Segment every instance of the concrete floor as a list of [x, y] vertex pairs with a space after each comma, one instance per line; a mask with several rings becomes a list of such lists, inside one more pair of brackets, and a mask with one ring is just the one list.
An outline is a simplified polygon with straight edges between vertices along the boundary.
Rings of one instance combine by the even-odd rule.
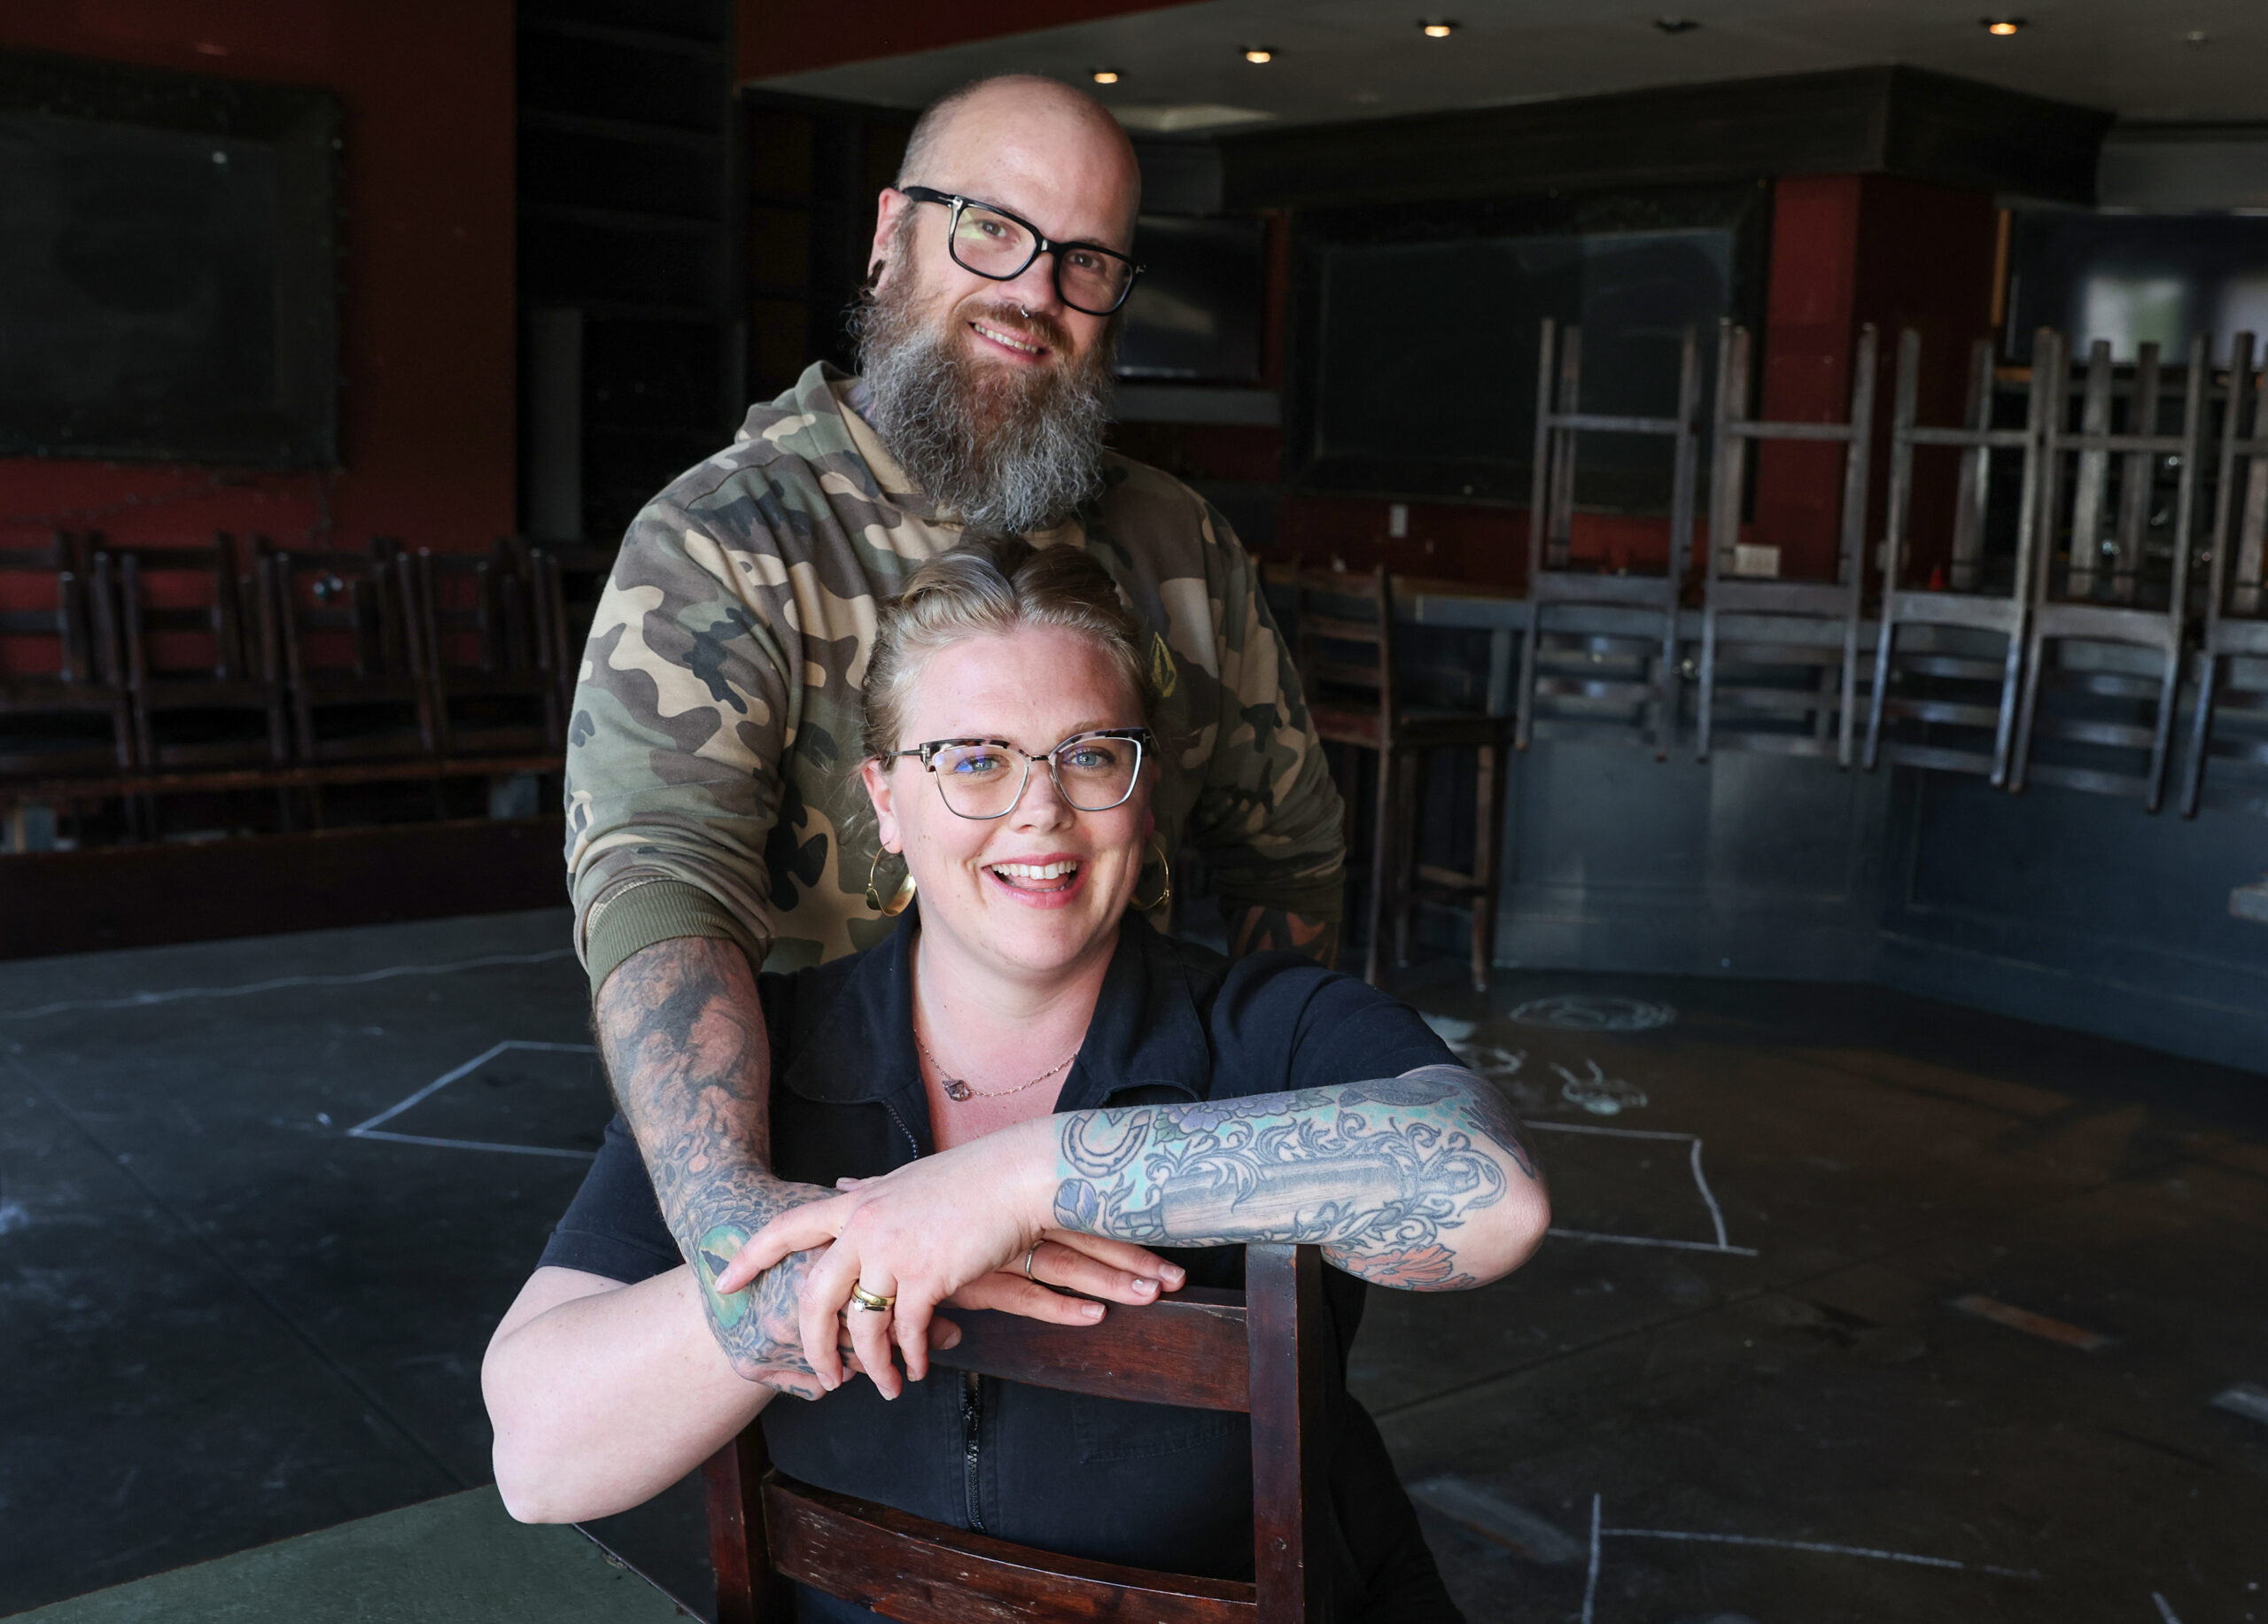
[[[1617, 1624], [1849, 1620], [2268, 1620], [2268, 1080], [1863, 988], [1505, 973], [1486, 999], [1427, 973], [1403, 989], [1528, 1111], [1553, 1181], [1560, 1235], [1510, 1281], [1460, 1297], [1374, 1294], [1354, 1374], [1415, 1490], [1451, 1582], [1473, 1619]], [[480, 1348], [574, 1186], [606, 1112], [562, 913], [547, 913], [0, 965], [0, 1614], [483, 1482], [488, 1441], [476, 1383]], [[702, 1588], [697, 1501], [683, 1492], [601, 1532], [680, 1595]], [[396, 1139], [348, 1134], [454, 1072], [454, 1080], [377, 1125]]]

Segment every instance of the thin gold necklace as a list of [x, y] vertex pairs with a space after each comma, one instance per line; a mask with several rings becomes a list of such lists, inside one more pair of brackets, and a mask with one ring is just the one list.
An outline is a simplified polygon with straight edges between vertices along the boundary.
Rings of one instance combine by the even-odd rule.
[[1077, 1049], [1026, 1083], [1011, 1089], [998, 1091], [979, 1091], [964, 1081], [947, 1075], [942, 1063], [921, 1038], [917, 1030], [914, 1034], [918, 1047], [938, 1073], [940, 1082], [948, 1098], [956, 1102], [964, 1102], [973, 1098], [990, 1099], [1007, 1097], [1025, 1092], [1060, 1072], [1076, 1058]]

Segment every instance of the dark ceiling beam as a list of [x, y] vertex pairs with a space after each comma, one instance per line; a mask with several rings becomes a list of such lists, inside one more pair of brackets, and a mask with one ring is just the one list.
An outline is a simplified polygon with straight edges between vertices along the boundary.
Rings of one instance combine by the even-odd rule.
[[1911, 67], [1885, 66], [1643, 90], [1484, 109], [1223, 136], [1224, 206], [1233, 210], [1507, 196], [1559, 188], [1697, 183], [1801, 174], [1887, 174], [1960, 188], [2085, 205], [2093, 203], [2097, 154], [2114, 115]]

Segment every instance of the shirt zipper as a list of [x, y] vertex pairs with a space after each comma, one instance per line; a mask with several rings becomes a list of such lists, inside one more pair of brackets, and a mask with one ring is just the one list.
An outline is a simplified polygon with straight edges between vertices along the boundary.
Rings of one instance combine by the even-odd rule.
[[[981, 1508], [981, 1431], [983, 1418], [982, 1378], [975, 1371], [962, 1372], [961, 1415], [964, 1431], [964, 1494], [966, 1512], [970, 1528], [977, 1533], [986, 1533]], [[919, 1141], [895, 1107], [884, 1100], [882, 1104], [917, 1158], [920, 1154]]]
[[981, 1377], [975, 1371], [963, 1371], [961, 1410], [965, 1434], [964, 1468], [966, 1511], [971, 1530], [982, 1534], [987, 1532], [981, 1511], [981, 1449], [980, 1438], [983, 1412]]
[[913, 1131], [895, 1107], [885, 1099], [882, 1103], [901, 1133], [906, 1138], [911, 1152], [918, 1159], [920, 1154], [918, 1140]]

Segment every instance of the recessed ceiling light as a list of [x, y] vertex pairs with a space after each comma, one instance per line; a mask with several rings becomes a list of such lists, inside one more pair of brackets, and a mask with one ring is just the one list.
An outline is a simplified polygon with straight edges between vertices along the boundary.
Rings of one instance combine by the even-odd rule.
[[1674, 15], [1666, 15], [1656, 19], [1653, 27], [1666, 35], [1677, 35], [1692, 31], [1699, 27], [1697, 21], [1687, 17]]
[[2210, 36], [2203, 30], [2191, 30], [2185, 35], [2185, 43], [2194, 46], [2202, 45], [2210, 43]]
[[1117, 70], [1107, 68], [1097, 68], [1092, 70], [1091, 76], [1093, 82], [1101, 85], [1111, 85], [1120, 82], [1121, 74]]
[[1266, 64], [1272, 61], [1276, 53], [1272, 47], [1251, 47], [1245, 50], [1242, 54], [1247, 63], [1257, 65]]
[[1449, 37], [1456, 30], [1458, 25], [1454, 19], [1441, 19], [1421, 21], [1418, 26], [1424, 36], [1433, 39], [1444, 39]]
[[2009, 18], [1992, 19], [1982, 19], [1982, 25], [1989, 35], [1999, 37], [2014, 36], [2026, 25], [2026, 19], [2020, 18]]

